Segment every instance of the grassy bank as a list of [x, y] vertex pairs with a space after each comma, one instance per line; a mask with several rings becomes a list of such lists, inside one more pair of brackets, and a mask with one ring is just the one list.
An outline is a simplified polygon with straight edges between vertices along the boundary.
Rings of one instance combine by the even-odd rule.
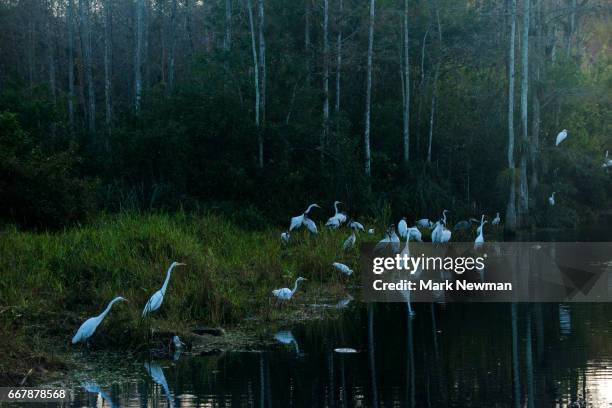
[[129, 303], [117, 305], [101, 326], [93, 341], [98, 347], [137, 349], [142, 347], [146, 329], [140, 322], [142, 309], [149, 297], [161, 287], [168, 267], [172, 260], [184, 261], [188, 266], [174, 270], [162, 308], [154, 315], [153, 323], [158, 330], [179, 331], [195, 325], [231, 325], [249, 318], [273, 320], [280, 316], [270, 308], [270, 291], [275, 288], [292, 285], [298, 275], [310, 280], [301, 287], [299, 296], [315, 298], [331, 291], [340, 294], [344, 286], [344, 278], [331, 268], [331, 263], [338, 260], [354, 266], [357, 262], [357, 250], [345, 254], [341, 244], [348, 235], [347, 230], [333, 231], [324, 230], [317, 236], [310, 236], [305, 230], [292, 234], [292, 245], [281, 247], [278, 230], [254, 231], [244, 230], [215, 215], [197, 216], [181, 213], [172, 215], [152, 214], [148, 215], [122, 214], [102, 217], [92, 224], [55, 233], [34, 233], [9, 229], [0, 233], [0, 328], [4, 334], [0, 350], [0, 372], [13, 378], [24, 374], [33, 363], [23, 361], [28, 358], [53, 361], [47, 352], [54, 345], [68, 346], [71, 338], [84, 319], [98, 314], [113, 297], [120, 295], [129, 299]]

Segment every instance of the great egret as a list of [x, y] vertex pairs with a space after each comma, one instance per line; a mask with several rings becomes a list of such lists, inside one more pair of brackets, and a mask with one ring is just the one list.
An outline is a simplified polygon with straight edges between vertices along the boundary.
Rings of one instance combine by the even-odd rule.
[[306, 216], [308, 215], [312, 208], [317, 207], [315, 208], [319, 208], [321, 207], [317, 204], [311, 204], [306, 210], [304, 213], [298, 216], [292, 217], [291, 220], [289, 231], [296, 229], [301, 227]]
[[110, 311], [114, 304], [121, 301], [128, 301], [124, 298], [120, 296], [115, 298], [109, 303], [105, 309], [100, 315], [87, 319], [79, 328], [77, 332], [72, 339], [72, 344], [75, 344], [79, 342], [87, 342], [90, 337], [94, 334], [96, 330], [99, 325]]
[[608, 167], [612, 167], [612, 159], [609, 159], [608, 156], [608, 152], [607, 150], [605, 156], [604, 161], [602, 167], [606, 168]]
[[356, 235], [354, 229], [353, 231], [352, 229], [351, 234], [344, 242], [343, 247], [344, 250], [348, 250], [354, 247], [356, 240]]
[[281, 300], [290, 300], [296, 291], [297, 291], [299, 283], [303, 282], [301, 281], [305, 281], [308, 280], [302, 277], [298, 277], [295, 282], [294, 287], [292, 290], [288, 288], [284, 288], [276, 289], [272, 291], [273, 296]]
[[311, 233], [316, 234], [318, 233], [317, 227], [314, 221], [309, 218], [306, 215], [303, 220], [303, 225], [307, 226], [306, 227]]
[[410, 238], [416, 241], [422, 242], [422, 235], [419, 229], [415, 227], [411, 227], [410, 229], [409, 227], [408, 234], [409, 238]]
[[277, 332], [274, 336], [275, 340], [276, 340], [281, 343], [286, 345], [290, 345], [293, 344], [295, 349], [296, 355], [300, 355], [298, 343], [297, 342], [291, 331], [288, 331], [284, 330]]
[[481, 248], [485, 241], [483, 232], [484, 226], [488, 221], [483, 221], [480, 226], [479, 229], [479, 233], [474, 242], [474, 249], [478, 249]]
[[423, 228], [431, 228], [433, 227], [433, 223], [428, 219], [426, 218], [425, 218], [418, 220], [416, 223], [417, 226]]
[[359, 230], [363, 232], [365, 232], [365, 230], [364, 226], [360, 223], [356, 221], [351, 221], [349, 224], [349, 228], [353, 229], [354, 230]]
[[442, 226], [442, 229], [440, 237], [440, 242], [443, 243], [449, 242], [452, 234], [450, 230], [449, 230], [444, 226]]
[[400, 237], [405, 239], [407, 235], [408, 231], [408, 227], [405, 216], [399, 221], [397, 230], [399, 234]]
[[553, 206], [555, 205], [555, 193], [557, 192], [553, 192], [551, 196], [548, 199], [550, 205]]
[[390, 241], [392, 244], [393, 251], [397, 253], [398, 252], [400, 251], [400, 239], [398, 235], [397, 235], [395, 231], [395, 227], [393, 225], [390, 227], [390, 231], [389, 238], [390, 236]]
[[440, 238], [442, 230], [442, 226], [439, 220], [434, 225], [434, 227], [431, 234], [431, 241], [434, 243], [442, 242], [440, 240]]
[[335, 213], [334, 216], [330, 217], [325, 225], [330, 226], [333, 228], [337, 228], [347, 220], [347, 219], [346, 215], [338, 211], [338, 204], [339, 204], [343, 203], [339, 201], [335, 201], [334, 204]]
[[287, 230], [286, 232], [281, 233], [280, 239], [281, 237], [281, 242], [286, 245], [289, 243], [290, 239], [290, 234]]
[[349, 276], [351, 276], [353, 272], [352, 268], [351, 270], [347, 265], [337, 262], [335, 262], [332, 264], [334, 268], [346, 275]]
[[[477, 228], [477, 234], [480, 234], [485, 221], [485, 214], [482, 214], [480, 224]], [[478, 222], [477, 220], [474, 221]]]
[[564, 129], [560, 132], [559, 132], [556, 138], [556, 146], [557, 146], [567, 138], [568, 134], [567, 131], [568, 133], [567, 129]]
[[143, 319], [147, 315], [157, 310], [161, 307], [166, 291], [170, 278], [172, 272], [175, 267], [180, 266], [185, 266], [186, 264], [174, 261], [167, 270], [167, 274], [165, 280], [161, 289], [154, 293], [146, 304], [143, 310], [142, 315]]
[[451, 211], [446, 209], [444, 211], [443, 209], [442, 218], [443, 224], [446, 228], [447, 224], [447, 218], [446, 213]]
[[369, 230], [368, 228], [368, 234], [373, 235], [375, 233], [375, 229], [374, 228], [370, 228]]
[[500, 217], [500, 213], [498, 212], [497, 211], [496, 216], [491, 223], [493, 225], [499, 225], [501, 221]]
[[183, 343], [179, 336], [175, 335], [172, 339], [172, 343], [175, 350], [179, 350], [186, 346], [184, 342]]
[[379, 241], [376, 245], [374, 249], [375, 252], [379, 252], [384, 249], [386, 249], [391, 242], [389, 229], [387, 230], [383, 239]]

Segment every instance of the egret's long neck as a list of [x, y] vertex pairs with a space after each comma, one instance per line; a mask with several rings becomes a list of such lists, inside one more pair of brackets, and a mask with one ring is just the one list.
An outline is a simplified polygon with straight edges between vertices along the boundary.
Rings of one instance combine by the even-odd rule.
[[294, 292], [295, 293], [298, 287], [300, 281], [298, 280], [300, 279], [296, 279], [293, 290], [291, 291], [293, 296]]
[[338, 203], [336, 201], [334, 204], [335, 211], [335, 215], [339, 214], [338, 213], [338, 205], [337, 207]]
[[109, 303], [106, 308], [98, 317], [99, 320], [102, 321], [110, 311], [113, 305], [122, 299], [120, 298], [119, 297], [114, 299], [110, 302]]
[[172, 264], [174, 265], [171, 265], [167, 272], [167, 276], [166, 277], [163, 285], [161, 289], [161, 291], [164, 295], [165, 294], [170, 278], [172, 270], [173, 270], [176, 265]]

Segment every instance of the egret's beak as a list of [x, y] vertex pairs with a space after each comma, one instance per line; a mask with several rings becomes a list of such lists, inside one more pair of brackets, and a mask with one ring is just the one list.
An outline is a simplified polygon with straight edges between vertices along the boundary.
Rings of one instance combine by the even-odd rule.
[[185, 266], [188, 264], [182, 263], [178, 263], [177, 266]]

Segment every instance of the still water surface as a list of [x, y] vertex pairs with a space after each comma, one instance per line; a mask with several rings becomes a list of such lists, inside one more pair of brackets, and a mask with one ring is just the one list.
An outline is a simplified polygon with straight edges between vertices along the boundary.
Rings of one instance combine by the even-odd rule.
[[[74, 374], [73, 406], [174, 407], [536, 407], [612, 407], [612, 303], [578, 304], [415, 304], [415, 316], [410, 318], [405, 304], [383, 304], [367, 305], [355, 300], [349, 303], [336, 318], [299, 324], [266, 334], [274, 345], [257, 350], [238, 351], [212, 356], [181, 355], [177, 360], [126, 361], [119, 355], [89, 353], [78, 358], [86, 359], [88, 369]], [[356, 353], [338, 353], [336, 348], [353, 348]], [[556, 236], [556, 240], [574, 240], [574, 237]]]

